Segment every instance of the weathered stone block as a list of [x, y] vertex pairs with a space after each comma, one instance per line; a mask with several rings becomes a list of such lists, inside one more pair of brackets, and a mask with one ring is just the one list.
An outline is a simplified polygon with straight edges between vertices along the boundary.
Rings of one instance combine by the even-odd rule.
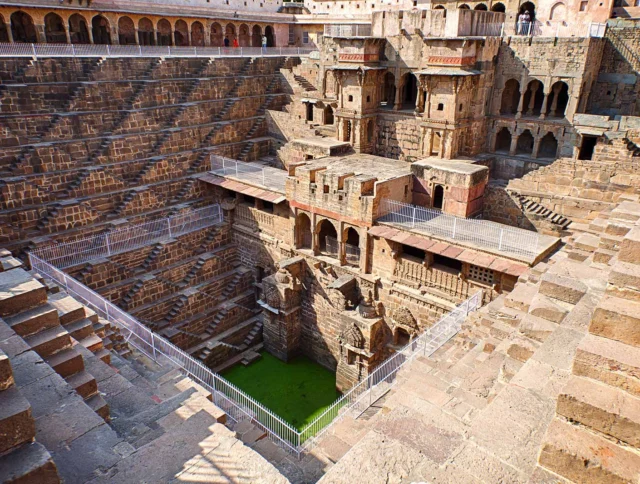
[[632, 301], [610, 296], [605, 296], [600, 302], [594, 313], [589, 330], [590, 333], [619, 341], [634, 346], [640, 346], [640, 302]]
[[546, 273], [542, 277], [539, 292], [549, 297], [572, 304], [577, 304], [582, 297], [587, 291], [587, 286], [583, 283], [577, 280], [553, 274]]

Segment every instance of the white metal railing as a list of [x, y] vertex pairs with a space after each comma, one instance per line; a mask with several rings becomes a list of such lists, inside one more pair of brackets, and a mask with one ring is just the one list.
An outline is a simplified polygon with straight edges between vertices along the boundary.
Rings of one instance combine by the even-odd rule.
[[44, 276], [50, 278], [63, 287], [68, 294], [94, 310], [100, 316], [114, 324], [126, 332], [127, 342], [149, 357], [156, 360], [160, 354], [167, 358], [190, 377], [212, 393], [214, 403], [236, 422], [248, 420], [263, 429], [274, 442], [292, 453], [299, 455], [299, 444], [300, 432], [261, 404], [187, 353], [152, 331], [133, 317], [76, 280], [32, 253], [28, 255], [32, 269]]
[[382, 199], [379, 208], [377, 221], [409, 229], [425, 232], [431, 235], [471, 243], [481, 248], [493, 249], [505, 253], [528, 257], [536, 257], [538, 253], [539, 235], [533, 231], [504, 226], [500, 224], [484, 220], [468, 219], [445, 214], [440, 211], [387, 199]]
[[335, 402], [313, 421], [301, 430], [300, 442], [304, 451], [310, 450], [326, 432], [342, 418], [350, 413], [356, 418], [386, 393], [393, 384], [398, 373], [404, 366], [418, 356], [430, 356], [445, 343], [459, 332], [462, 324], [469, 313], [479, 308], [482, 303], [482, 291], [479, 291], [439, 320], [423, 333], [378, 366], [374, 371]]
[[515, 27], [515, 35], [526, 36], [553, 37], [561, 38], [566, 37], [603, 37], [606, 30], [606, 23], [578, 23], [566, 21], [558, 21], [554, 20], [542, 21], [537, 21], [530, 22], [518, 22]]
[[324, 250], [320, 251], [332, 257], [339, 257], [339, 244], [336, 238], [329, 236], [325, 236], [325, 243]]
[[30, 57], [34, 58], [45, 57], [148, 57], [267, 57], [294, 56], [308, 56], [312, 51], [317, 51], [316, 47], [198, 47], [152, 46], [127, 45], [86, 44], [6, 43], [0, 43], [0, 57]]
[[258, 164], [250, 163], [246, 163], [218, 155], [211, 154], [211, 173], [219, 176], [230, 177], [265, 187], [266, 188], [284, 192], [286, 179], [288, 175], [287, 171]]
[[329, 37], [370, 37], [372, 34], [372, 26], [367, 24], [324, 24], [324, 36]]
[[99, 315], [123, 330], [126, 334], [126, 341], [147, 356], [157, 361], [160, 355], [165, 357], [189, 376], [212, 393], [214, 403], [227, 413], [230, 418], [237, 422], [248, 420], [265, 431], [271, 440], [286, 450], [298, 456], [310, 449], [319, 438], [349, 410], [364, 411], [393, 385], [397, 372], [417, 355], [429, 356], [457, 333], [469, 312], [476, 310], [482, 303], [481, 291], [459, 305], [451, 312], [443, 317], [425, 332], [380, 365], [365, 379], [355, 386], [303, 429], [298, 430], [238, 388], [185, 352], [151, 330], [132, 316], [56, 267], [31, 252], [29, 258], [32, 269], [43, 276], [51, 279], [64, 288], [68, 294], [94, 310]]
[[[345, 251], [345, 257], [346, 263], [350, 265], [354, 265], [358, 266], [360, 261], [360, 247], [350, 244], [344, 243]], [[340, 257], [340, 245], [338, 241], [335, 237], [327, 236], [325, 238], [325, 249], [323, 252], [328, 255], [335, 257]]]
[[65, 268], [84, 263], [97, 258], [106, 257], [133, 250], [150, 244], [182, 235], [207, 227], [221, 224], [223, 220], [222, 208], [217, 204], [208, 206], [182, 213], [166, 218], [129, 226], [94, 236], [70, 242], [35, 249], [32, 254], [50, 263], [59, 268]]

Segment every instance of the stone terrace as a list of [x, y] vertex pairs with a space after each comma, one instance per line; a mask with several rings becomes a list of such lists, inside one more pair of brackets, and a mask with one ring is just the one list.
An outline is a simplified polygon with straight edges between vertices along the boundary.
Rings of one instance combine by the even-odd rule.
[[5, 482], [36, 482], [45, 484], [62, 482], [152, 482], [217, 481], [282, 483], [287, 482], [272, 465], [246, 446], [224, 424], [227, 416], [212, 404], [210, 393], [183, 376], [166, 362], [159, 366], [140, 354], [112, 341], [118, 336], [108, 321], [97, 319], [94, 313], [65, 294], [51, 283], [45, 285], [22, 268], [20, 263], [6, 252], [1, 253], [0, 295], [0, 428], [11, 431], [0, 433], [0, 481]]

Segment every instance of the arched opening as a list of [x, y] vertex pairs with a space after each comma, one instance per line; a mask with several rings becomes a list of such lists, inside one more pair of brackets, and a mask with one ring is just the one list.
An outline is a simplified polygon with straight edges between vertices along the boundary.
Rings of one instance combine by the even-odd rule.
[[321, 253], [334, 257], [338, 256], [337, 237], [337, 233], [333, 224], [326, 219], [325, 219], [320, 222], [318, 232], [318, 240], [319, 246], [318, 248]]
[[14, 42], [37, 43], [37, 36], [33, 20], [26, 12], [18, 11], [12, 14], [10, 19], [11, 21], [11, 29]]
[[535, 21], [535, 5], [529, 1], [522, 4], [518, 10], [517, 23], [517, 33], [521, 35], [531, 35], [537, 33], [534, 31]]
[[352, 227], [349, 227], [346, 232], [345, 256], [346, 262], [348, 265], [358, 266], [360, 262], [360, 251], [359, 246], [360, 242], [360, 238], [357, 230]]
[[416, 106], [417, 86], [417, 80], [415, 76], [411, 73], [407, 73], [404, 77], [402, 102], [402, 109], [412, 109]]
[[531, 155], [533, 151], [534, 138], [531, 132], [527, 128], [518, 138], [516, 149], [516, 154], [523, 155]]
[[391, 108], [394, 106], [395, 98], [395, 77], [393, 73], [387, 72], [384, 77], [383, 92], [381, 99], [381, 106]]
[[444, 187], [441, 185], [436, 185], [434, 188], [432, 203], [432, 207], [435, 209], [439, 209], [440, 211], [443, 207], [444, 201]]
[[204, 47], [205, 43], [204, 32], [204, 27], [202, 23], [198, 21], [194, 21], [191, 26], [191, 45], [194, 46]]
[[223, 45], [223, 33], [221, 25], [216, 22], [211, 25], [210, 42], [211, 46], [219, 47]]
[[507, 127], [503, 127], [497, 134], [496, 137], [495, 152], [501, 152], [508, 153], [510, 150], [512, 140], [512, 136]]
[[50, 13], [45, 16], [44, 20], [45, 24], [45, 34], [47, 43], [67, 43], [67, 39], [65, 27], [64, 23], [61, 17], [54, 13]]
[[558, 146], [558, 142], [553, 133], [549, 132], [540, 140], [538, 155], [539, 158], [548, 158], [555, 159], [556, 157]]
[[499, 2], [494, 4], [493, 4], [490, 10], [493, 12], [496, 12], [505, 13], [506, 9], [504, 4]]
[[189, 36], [188, 27], [185, 21], [180, 19], [180, 20], [176, 21], [175, 25], [174, 40], [175, 46], [189, 46]]
[[139, 21], [138, 30], [138, 36], [140, 45], [150, 46], [155, 45], [155, 41], [152, 22], [147, 18], [143, 18]]
[[135, 32], [135, 28], [134, 23], [131, 18], [125, 16], [118, 19], [118, 36], [120, 45], [136, 45]]
[[0, 16], [0, 42], [9, 42], [9, 37], [4, 18], [1, 14]]
[[411, 338], [408, 332], [405, 329], [397, 327], [399, 328], [395, 328], [394, 335], [394, 345], [398, 346], [403, 347], [410, 343]]
[[267, 40], [267, 47], [274, 47], [275, 45], [275, 35], [274, 30], [272, 26], [266, 26], [265, 28], [264, 35], [266, 36]]
[[236, 30], [234, 25], [230, 23], [226, 25], [224, 37], [224, 45], [225, 47], [229, 47], [233, 45], [233, 42], [236, 37]]
[[523, 100], [523, 113], [529, 116], [538, 116], [541, 114], [541, 110], [544, 99], [544, 86], [542, 82], [535, 80], [530, 81], [527, 87]]
[[164, 46], [169, 46], [173, 45], [172, 36], [171, 26], [170, 22], [166, 19], [161, 19], [157, 25], [157, 45]]
[[305, 102], [306, 114], [306, 120], [309, 121], [313, 121], [313, 117], [314, 105], [311, 103], [307, 102], [306, 104]]
[[566, 8], [563, 2], [558, 2], [551, 8], [550, 15], [550, 20], [557, 21], [564, 21], [566, 18]]
[[518, 81], [514, 79], [509, 79], [505, 84], [505, 86], [502, 95], [500, 113], [502, 115], [516, 115], [521, 94], [520, 91], [520, 85]]
[[549, 117], [556, 117], [561, 118], [565, 117], [567, 106], [568, 106], [569, 96], [568, 92], [569, 88], [567, 84], [561, 80], [553, 84], [549, 98], [547, 101], [547, 112]]
[[262, 30], [260, 26], [258, 25], [254, 25], [252, 29], [251, 39], [251, 43], [252, 47], [260, 47], [261, 45]]
[[445, 10], [445, 7], [442, 5], [436, 5], [434, 8], [434, 9]]
[[333, 110], [330, 106], [326, 106], [324, 112], [324, 124], [327, 125], [333, 125], [334, 123], [334, 114]]
[[298, 248], [305, 249], [312, 249], [312, 241], [311, 222], [309, 217], [306, 214], [302, 213], [298, 215], [298, 217], [296, 225], [297, 241]]
[[459, 9], [463, 9], [470, 10], [470, 9], [469, 5], [465, 4], [461, 4], [458, 8]]
[[110, 25], [107, 19], [100, 15], [98, 15], [92, 18], [92, 32], [94, 44], [111, 44], [111, 38]]
[[474, 8], [474, 10], [479, 11], [487, 11], [488, 9], [486, 5], [482, 3], [477, 5]]
[[71, 43], [76, 44], [90, 44], [89, 33], [86, 20], [84, 17], [79, 14], [73, 14], [69, 19], [69, 27], [70, 37]]
[[374, 129], [375, 125], [373, 120], [370, 120], [368, 124], [367, 125], [367, 140], [368, 142], [372, 142], [373, 141], [374, 133]]
[[241, 24], [239, 28], [239, 45], [242, 47], [246, 47], [250, 46], [250, 40], [249, 27], [245, 24]]

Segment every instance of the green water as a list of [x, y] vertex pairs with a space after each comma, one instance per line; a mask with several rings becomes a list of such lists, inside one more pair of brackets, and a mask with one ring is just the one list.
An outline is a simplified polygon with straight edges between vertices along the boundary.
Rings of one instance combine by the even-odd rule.
[[223, 373], [223, 377], [241, 389], [296, 428], [300, 429], [309, 423], [335, 401], [340, 395], [335, 388], [335, 374], [304, 356], [297, 357], [287, 363], [280, 360], [264, 350], [262, 358], [246, 366], [238, 365]]

